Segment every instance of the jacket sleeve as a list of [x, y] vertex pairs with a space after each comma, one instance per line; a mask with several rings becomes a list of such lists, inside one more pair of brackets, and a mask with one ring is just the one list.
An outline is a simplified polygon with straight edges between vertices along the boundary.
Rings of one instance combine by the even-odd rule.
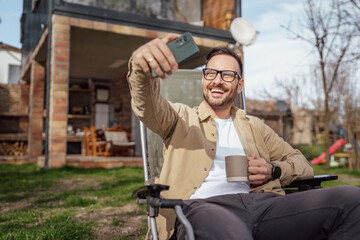
[[127, 77], [128, 82], [132, 99], [131, 102], [133, 112], [146, 126], [161, 137], [166, 142], [170, 137], [174, 129], [179, 117], [176, 110], [174, 109], [173, 104], [169, 102], [160, 95], [160, 82], [159, 78], [155, 79], [148, 79], [140, 66], [136, 64], [130, 59], [128, 66], [129, 71]]
[[290, 184], [294, 180], [299, 178], [303, 178], [310, 177], [314, 175], [312, 166], [310, 164], [300, 151], [291, 147], [291, 146], [276, 134], [270, 127], [263, 123], [262, 122], [263, 127], [262, 132], [264, 141], [269, 153], [270, 161], [275, 163], [279, 165], [282, 171], [280, 179], [281, 186], [285, 186]]

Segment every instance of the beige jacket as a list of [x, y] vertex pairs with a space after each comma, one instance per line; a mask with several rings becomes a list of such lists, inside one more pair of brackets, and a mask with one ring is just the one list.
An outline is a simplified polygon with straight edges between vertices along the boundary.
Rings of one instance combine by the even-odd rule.
[[[164, 162], [158, 183], [171, 186], [169, 190], [162, 193], [163, 198], [188, 199], [200, 186], [208, 174], [215, 156], [216, 148], [217, 133], [214, 119], [201, 102], [199, 107], [191, 108], [187, 105], [169, 102], [160, 96], [160, 86], [159, 79], [153, 80], [147, 79], [139, 66], [130, 61], [129, 65], [128, 80], [132, 98], [132, 108], [137, 117], [150, 129], [162, 137], [164, 144]], [[248, 155], [253, 152], [268, 161], [276, 162], [282, 169], [281, 178], [251, 189], [251, 193], [272, 192], [280, 194], [285, 194], [281, 187], [300, 177], [313, 176], [313, 169], [305, 158], [299, 151], [295, 150], [259, 119], [251, 116], [245, 115], [243, 110], [232, 107], [231, 116], [245, 152]], [[176, 218], [174, 211], [170, 209], [161, 209], [157, 221], [160, 239], [169, 239], [174, 231], [174, 225]]]

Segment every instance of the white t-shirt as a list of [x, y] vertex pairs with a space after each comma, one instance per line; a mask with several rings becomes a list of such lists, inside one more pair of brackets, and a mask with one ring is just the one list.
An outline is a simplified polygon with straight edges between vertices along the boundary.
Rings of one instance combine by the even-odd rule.
[[211, 168], [207, 176], [204, 181], [200, 187], [189, 199], [201, 199], [220, 195], [240, 193], [249, 193], [250, 189], [248, 182], [227, 182], [226, 176], [225, 163], [225, 156], [232, 155], [246, 155], [235, 128], [232, 118], [227, 119], [215, 119], [215, 122], [217, 130], [217, 139], [216, 154]]

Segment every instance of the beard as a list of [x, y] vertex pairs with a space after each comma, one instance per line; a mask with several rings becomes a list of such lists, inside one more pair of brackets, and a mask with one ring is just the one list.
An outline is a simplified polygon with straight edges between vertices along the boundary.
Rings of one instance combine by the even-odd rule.
[[[225, 106], [232, 105], [235, 99], [237, 89], [238, 85], [234, 91], [231, 95], [227, 95], [223, 98], [218, 99], [210, 97], [211, 93], [209, 89], [208, 88], [206, 92], [203, 92], [203, 96], [205, 100], [211, 108], [216, 109], [220, 109], [224, 107]], [[225, 94], [227, 93], [229, 92], [225, 92]]]

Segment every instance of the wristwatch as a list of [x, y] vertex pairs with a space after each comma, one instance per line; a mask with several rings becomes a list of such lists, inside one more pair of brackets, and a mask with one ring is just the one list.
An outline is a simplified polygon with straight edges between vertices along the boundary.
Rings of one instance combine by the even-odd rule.
[[271, 162], [270, 163], [272, 166], [273, 164], [272, 173], [272, 178], [273, 176], [272, 180], [274, 180], [280, 178], [281, 174], [281, 169], [279, 165], [275, 163]]

